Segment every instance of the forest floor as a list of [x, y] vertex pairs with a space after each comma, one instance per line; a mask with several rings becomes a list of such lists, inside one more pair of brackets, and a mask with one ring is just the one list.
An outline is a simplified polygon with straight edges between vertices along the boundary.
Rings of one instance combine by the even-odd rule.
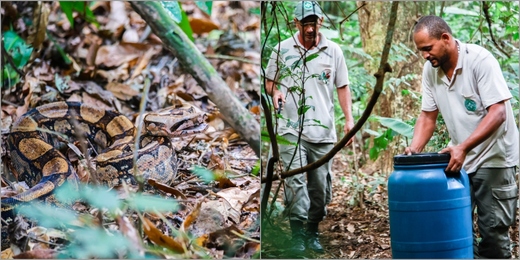
[[[340, 152], [335, 156], [333, 166], [333, 196], [332, 201], [327, 208], [328, 216], [321, 223], [319, 228], [320, 234], [320, 240], [325, 249], [325, 253], [319, 254], [307, 250], [305, 258], [337, 259], [341, 258], [354, 259], [362, 258], [367, 259], [380, 259], [392, 257], [390, 236], [390, 229], [387, 192], [386, 187], [386, 175], [379, 173], [377, 165], [372, 163], [360, 168], [361, 175], [359, 181], [354, 182], [352, 174], [348, 170], [351, 159]], [[262, 223], [262, 258], [297, 258], [288, 249], [290, 241], [290, 231], [287, 219], [283, 217], [283, 207], [281, 195], [278, 196], [273, 216], [270, 220], [273, 225]], [[510, 230], [510, 235], [512, 239], [512, 259], [519, 259], [519, 214], [517, 214], [516, 223]], [[363, 189], [363, 203], [355, 205], [355, 201], [359, 198], [356, 194], [356, 190]], [[278, 184], [275, 184], [272, 192], [274, 193]]]

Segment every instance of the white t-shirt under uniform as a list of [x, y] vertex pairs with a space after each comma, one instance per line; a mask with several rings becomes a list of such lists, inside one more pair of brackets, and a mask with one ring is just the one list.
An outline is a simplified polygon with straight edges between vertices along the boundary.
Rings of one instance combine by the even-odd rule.
[[512, 167], [518, 164], [519, 158], [519, 134], [516, 126], [510, 100], [512, 97], [502, 73], [498, 62], [489, 51], [477, 45], [471, 44], [464, 44], [456, 40], [460, 47], [458, 62], [451, 81], [446, 76], [441, 68], [433, 68], [429, 60], [425, 63], [423, 71], [423, 87], [422, 110], [427, 111], [439, 110], [444, 118], [451, 140], [449, 146], [459, 144], [466, 140], [474, 131], [487, 113], [486, 108], [501, 101], [506, 100], [506, 121], [485, 141], [468, 152], [463, 168], [470, 174], [482, 167], [489, 168], [497, 168]]

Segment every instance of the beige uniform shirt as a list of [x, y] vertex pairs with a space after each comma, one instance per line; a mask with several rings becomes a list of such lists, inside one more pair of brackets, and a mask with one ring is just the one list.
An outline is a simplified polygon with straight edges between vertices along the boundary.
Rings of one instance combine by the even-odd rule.
[[[502, 73], [499, 64], [489, 51], [477, 45], [471, 44], [463, 44], [457, 40], [460, 47], [458, 61], [451, 82], [440, 68], [433, 68], [428, 60], [425, 64], [423, 71], [423, 87], [422, 110], [427, 111], [439, 110], [444, 119], [451, 139], [449, 146], [459, 144], [466, 140], [474, 131], [487, 113], [486, 108], [498, 102], [511, 99], [512, 97]], [[473, 173], [481, 167], [492, 168], [512, 167], [518, 164], [519, 158], [519, 134], [516, 125], [510, 101], [506, 101], [506, 121], [487, 139], [468, 153], [465, 161], [464, 168], [468, 173]]]
[[[284, 119], [280, 121], [277, 133], [281, 135], [289, 133], [298, 136], [301, 121], [298, 112], [298, 108], [303, 108], [302, 101], [310, 108], [304, 113], [302, 139], [312, 143], [333, 143], [337, 141], [334, 114], [334, 92], [336, 88], [343, 87], [349, 84], [347, 67], [340, 47], [320, 34], [320, 41], [317, 47], [307, 51], [298, 40], [298, 32], [292, 37], [283, 41], [274, 48], [266, 69], [266, 78], [282, 84], [277, 84], [285, 95], [286, 101], [282, 114]], [[312, 58], [314, 54], [318, 54], [316, 58]], [[298, 95], [304, 92], [304, 96]]]

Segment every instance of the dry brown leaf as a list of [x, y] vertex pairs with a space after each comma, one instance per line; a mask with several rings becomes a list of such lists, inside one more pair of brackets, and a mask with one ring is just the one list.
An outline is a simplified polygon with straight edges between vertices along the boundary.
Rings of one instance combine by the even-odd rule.
[[210, 233], [208, 237], [204, 242], [206, 242], [202, 245], [208, 248], [231, 248], [228, 246], [234, 242], [232, 241], [238, 238], [237, 234], [235, 233], [241, 234], [245, 233], [239, 229], [234, 225], [230, 226], [225, 228], [220, 229]]
[[236, 140], [240, 139], [240, 136], [235, 132], [234, 132], [230, 134], [228, 138], [230, 140]]
[[352, 233], [354, 233], [355, 229], [356, 230], [354, 225], [351, 223], [350, 222], [347, 226], [347, 230]]
[[238, 186], [234, 184], [227, 176], [224, 170], [214, 170], [215, 178], [215, 180], [219, 182], [218, 184], [218, 188], [221, 189], [226, 189], [231, 187], [235, 187]]
[[109, 82], [105, 87], [108, 91], [112, 92], [116, 98], [121, 99], [119, 100], [127, 101], [140, 94], [140, 92], [134, 89], [130, 86], [126, 84], [120, 83], [113, 81], [114, 82]]
[[175, 252], [180, 253], [185, 253], [183, 246], [172, 238], [163, 234], [160, 230], [156, 228], [152, 221], [145, 217], [143, 217], [144, 222], [143, 223], [143, 229], [145, 233], [151, 241], [158, 245], [166, 247]]
[[148, 64], [153, 56], [157, 54], [162, 50], [162, 46], [158, 45], [156, 45], [146, 51], [143, 56], [140, 57], [137, 66], [134, 70], [131, 76], [131, 80], [132, 79], [139, 75], [142, 71]]
[[213, 171], [218, 170], [223, 170], [225, 169], [225, 165], [223, 160], [219, 156], [214, 153], [211, 153], [210, 157], [210, 161], [207, 166], [207, 168], [213, 170]]
[[254, 106], [250, 108], [249, 111], [256, 115], [260, 115], [261, 111], [260, 107], [258, 106]]
[[47, 228], [41, 227], [42, 226], [37, 226], [27, 230], [27, 232], [29, 237], [33, 238], [28, 241], [28, 246], [31, 251], [33, 250], [50, 249], [49, 246], [48, 242], [50, 241], [50, 237], [47, 233]]
[[10, 248], [8, 248], [4, 250], [1, 253], [1, 259], [12, 259], [14, 256], [13, 250]]
[[131, 42], [135, 43], [139, 42], [139, 36], [138, 31], [132, 28], [127, 28], [123, 34], [122, 39], [125, 42]]
[[260, 206], [260, 189], [258, 189], [255, 193], [251, 194], [249, 198], [246, 203], [243, 204], [242, 210], [252, 212], [259, 212]]
[[251, 195], [255, 193], [259, 188], [258, 189], [254, 187], [250, 187], [246, 190], [241, 190], [240, 188], [236, 187], [231, 187], [233, 188], [228, 188], [220, 191], [216, 194], [227, 200], [230, 204], [236, 211], [241, 212], [243, 204], [249, 200]]
[[95, 62], [96, 66], [103, 65], [107, 67], [116, 67], [121, 65], [138, 59], [146, 53], [149, 49], [153, 49], [157, 52], [153, 54], [159, 53], [162, 48], [160, 45], [155, 45], [159, 47], [154, 47], [153, 45], [137, 43], [129, 43], [121, 42], [120, 44], [112, 45], [105, 45], [100, 47], [97, 54]]
[[34, 49], [39, 50], [46, 37], [47, 28], [49, 17], [50, 9], [47, 3], [44, 3], [39, 1], [36, 6], [34, 10], [32, 25], [29, 29], [27, 39], [27, 43], [31, 45]]
[[207, 234], [203, 234], [203, 235], [199, 237], [194, 240], [193, 241], [192, 243], [201, 247], [202, 247], [206, 244], [209, 237], [209, 235]]
[[255, 253], [259, 252], [261, 248], [261, 244], [256, 242], [246, 242], [242, 247], [238, 249], [235, 255], [235, 257], [245, 259], [251, 259]]
[[202, 201], [198, 203], [197, 204], [190, 214], [186, 217], [182, 225], [181, 224], [181, 229], [183, 232], [188, 229], [197, 218], [200, 212]]
[[177, 198], [183, 199], [184, 200], [188, 198], [183, 194], [183, 193], [178, 190], [164, 184], [160, 183], [153, 179], [148, 179], [148, 183], [152, 186], [162, 191], [173, 195]]
[[107, 79], [108, 82], [119, 81], [123, 81], [128, 79], [129, 77], [129, 71], [128, 73], [129, 63], [125, 63], [115, 69], [111, 70], [96, 70], [96, 74], [102, 77]]
[[197, 17], [189, 17], [189, 22], [192, 29], [193, 33], [200, 35], [204, 33], [208, 33], [212, 31], [213, 30], [219, 29], [218, 25], [214, 23], [211, 19], [210, 19], [206, 17], [201, 16]]
[[128, 15], [126, 11], [125, 4], [124, 2], [120, 1], [113, 1], [111, 2], [110, 3], [110, 12], [108, 22], [104, 27], [105, 30], [107, 30], [112, 33], [114, 38], [117, 39], [121, 34], [124, 28], [125, 23], [128, 21]]
[[57, 257], [57, 253], [58, 252], [53, 249], [36, 249], [38, 250], [27, 251], [22, 253], [12, 257], [15, 259], [54, 259]]
[[[114, 104], [117, 100], [111, 92], [103, 89], [103, 88], [96, 83], [92, 81], [86, 81], [88, 82], [84, 82], [80, 83], [80, 85], [85, 92], [83, 94], [87, 93], [92, 96], [96, 96], [98, 101], [103, 101], [103, 103], [108, 104]], [[84, 102], [86, 102], [85, 99]], [[103, 107], [106, 108], [108, 107]]]

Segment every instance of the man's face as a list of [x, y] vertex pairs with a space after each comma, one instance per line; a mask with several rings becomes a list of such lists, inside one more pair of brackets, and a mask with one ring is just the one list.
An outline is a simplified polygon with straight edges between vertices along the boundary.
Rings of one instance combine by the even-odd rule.
[[295, 17], [295, 22], [298, 29], [302, 37], [305, 42], [314, 42], [321, 26], [321, 24], [323, 20], [321, 17], [321, 20], [318, 16], [312, 15], [304, 18], [300, 21], [298, 21]]
[[414, 41], [417, 48], [420, 52], [423, 58], [430, 61], [433, 67], [439, 67], [450, 59], [446, 49], [447, 45], [447, 36], [443, 34], [439, 40], [429, 36], [428, 30], [424, 29], [414, 34]]

